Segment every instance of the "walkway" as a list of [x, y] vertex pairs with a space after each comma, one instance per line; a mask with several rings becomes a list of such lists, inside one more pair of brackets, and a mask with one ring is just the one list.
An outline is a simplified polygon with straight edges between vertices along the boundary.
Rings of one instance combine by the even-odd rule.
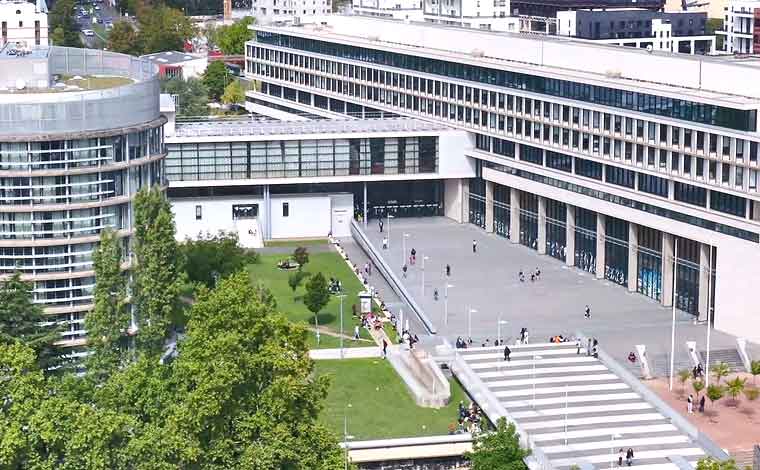
[[341, 348], [323, 349], [312, 349], [309, 351], [309, 355], [312, 360], [322, 360], [343, 359], [341, 358], [350, 359], [379, 358], [382, 357], [382, 348], [375, 346], [371, 347], [343, 348], [343, 357], [341, 357]]
[[618, 450], [632, 448], [635, 454], [634, 467], [640, 470], [678, 470], [677, 466], [668, 460], [668, 456], [678, 455], [695, 465], [697, 460], [705, 455], [704, 451], [609, 369], [599, 360], [587, 355], [583, 349], [579, 356], [573, 343], [543, 343], [511, 346], [510, 362], [503, 361], [503, 347], [473, 348], [459, 351], [460, 355], [510, 415], [546, 455], [555, 468], [561, 469], [587, 462], [598, 468], [610, 467], [612, 459], [617, 468]]
[[[558, 334], [571, 335], [579, 329], [599, 339], [604, 349], [621, 361], [638, 344], [646, 344], [653, 367], [662, 372], [669, 361], [671, 326], [671, 309], [663, 307], [657, 302], [580, 270], [568, 267], [562, 262], [485, 231], [471, 224], [459, 224], [445, 217], [428, 218], [397, 218], [385, 223], [384, 233], [379, 233], [377, 220], [370, 220], [366, 233], [374, 245], [380, 249], [383, 236], [389, 236], [390, 248], [382, 251], [387, 262], [401, 278], [401, 269], [412, 247], [417, 250], [417, 264], [409, 267], [404, 284], [438, 329], [439, 334], [452, 341], [458, 336], [471, 335], [476, 344], [497, 339], [499, 319], [508, 322], [501, 327], [502, 339], [513, 340], [522, 327], [528, 328], [533, 339], [539, 341]], [[705, 346], [706, 326], [693, 324], [693, 316], [679, 313], [677, 317], [676, 338], [677, 363], [689, 364], [684, 341], [696, 340], [701, 351]], [[712, 349], [735, 348], [735, 338], [713, 330]], [[518, 279], [518, 271], [530, 272], [538, 268], [541, 272], [541, 280], [531, 283], [528, 278], [523, 284]], [[448, 317], [444, 316], [444, 287], [446, 281], [455, 287], [449, 288]], [[583, 312], [588, 303], [592, 312], [592, 320], [584, 319]], [[446, 264], [451, 266], [451, 276], [447, 279], [444, 273]], [[422, 256], [427, 256], [424, 277], [424, 296]], [[472, 240], [478, 243], [477, 254], [472, 252]], [[439, 300], [433, 300], [433, 289], [439, 290]], [[406, 253], [401, 252], [405, 243]]]

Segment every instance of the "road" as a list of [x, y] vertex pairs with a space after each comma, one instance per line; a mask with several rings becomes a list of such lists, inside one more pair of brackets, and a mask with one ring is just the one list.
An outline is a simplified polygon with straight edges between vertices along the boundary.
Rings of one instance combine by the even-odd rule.
[[[77, 7], [77, 13], [79, 16], [79, 8], [82, 7], [89, 12], [87, 17], [78, 17], [76, 20], [81, 30], [92, 30], [95, 36], [86, 36], [81, 32], [82, 41], [87, 48], [99, 49], [105, 47], [107, 40], [107, 36], [105, 33], [105, 24], [109, 22], [116, 22], [123, 18], [116, 9], [104, 1], [103, 3], [80, 2]], [[93, 23], [93, 18], [98, 19], [103, 23]], [[101, 10], [95, 10], [96, 5]]]

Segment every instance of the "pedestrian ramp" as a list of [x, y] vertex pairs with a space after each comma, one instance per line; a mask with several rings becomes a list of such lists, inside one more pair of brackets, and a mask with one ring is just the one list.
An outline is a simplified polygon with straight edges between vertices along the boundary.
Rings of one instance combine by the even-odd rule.
[[516, 422], [518, 429], [545, 460], [543, 468], [567, 469], [589, 463], [596, 469], [618, 467], [619, 450], [623, 448], [623, 455], [630, 447], [634, 452], [633, 466], [638, 470], [679, 470], [680, 466], [670, 460], [675, 456], [680, 456], [693, 467], [706, 453], [694, 439], [675, 424], [600, 360], [588, 355], [585, 349], [578, 350], [574, 344], [541, 343], [511, 346], [510, 361], [504, 360], [503, 347], [494, 347], [459, 349], [457, 353], [469, 370], [459, 378], [467, 390], [471, 391], [465, 381], [470, 380], [499, 404], [509, 418]]

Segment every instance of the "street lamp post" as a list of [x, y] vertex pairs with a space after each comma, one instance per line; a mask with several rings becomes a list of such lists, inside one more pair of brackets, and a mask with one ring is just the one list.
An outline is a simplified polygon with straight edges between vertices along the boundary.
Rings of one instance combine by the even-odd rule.
[[344, 329], [343, 306], [343, 301], [346, 296], [345, 294], [340, 294], [337, 296], [340, 300], [340, 356], [342, 360], [344, 357]]
[[406, 245], [405, 240], [411, 236], [407, 233], [403, 233], [402, 236], [402, 262], [402, 266], [406, 264]]
[[499, 317], [497, 329], [497, 341], [501, 346], [501, 325], [505, 325], [509, 322], [501, 319], [502, 315], [500, 314], [499, 313]]
[[391, 234], [390, 235], [391, 228], [391, 224], [390, 222], [392, 218], [394, 218], [395, 217], [391, 215], [390, 212], [388, 212], [387, 217], [387, 234], [388, 244], [388, 248], [390, 248], [390, 244]]
[[447, 283], [446, 283], [444, 287], [444, 323], [447, 327], [448, 323], [448, 289], [453, 287], [455, 286]]
[[349, 403], [344, 411], [344, 452], [344, 470], [348, 470], [348, 450], [347, 441], [351, 438], [353, 438], [353, 436], [348, 435], [348, 409], [352, 408], [352, 405]]
[[425, 293], [425, 260], [429, 259], [430, 258], [424, 255], [422, 257], [422, 266], [421, 264], [422, 273], [421, 280], [422, 278], [421, 287], [422, 296], [424, 299]]
[[468, 338], [470, 338], [472, 337], [471, 328], [471, 321], [472, 315], [473, 313], [477, 313], [477, 311], [476, 309], [468, 308]]
[[711, 291], [712, 269], [712, 245], [709, 248], [710, 251], [708, 261], [708, 280], [707, 287], [708, 285], [707, 302], [707, 336], [706, 341], [707, 345], [706, 352], [705, 376], [705, 390], [709, 385], [710, 350], [711, 334], [711, 316], [712, 312], [711, 303]]
[[613, 468], [614, 454], [614, 449], [615, 445], [614, 443], [615, 439], [618, 439], [622, 437], [620, 434], [613, 434], [612, 433], [611, 438], [610, 466], [610, 470], [614, 469]]
[[677, 281], [678, 273], [677, 271], [678, 265], [677, 261], [678, 257], [678, 238], [675, 238], [674, 261], [673, 283], [672, 304], [672, 317], [671, 340], [670, 368], [669, 385], [669, 391], [673, 390], [674, 373], [675, 335], [676, 309], [677, 289]]
[[567, 434], [568, 432], [568, 386], [569, 385], [565, 384], [565, 411], [564, 422], [565, 446], [567, 446], [568, 438]]
[[542, 359], [542, 356], [538, 355], [534, 355], [533, 357], [532, 372], [532, 408], [536, 409], [535, 408], [536, 390], [536, 385], [535, 381], [536, 379], [535, 375], [536, 365], [536, 361]]

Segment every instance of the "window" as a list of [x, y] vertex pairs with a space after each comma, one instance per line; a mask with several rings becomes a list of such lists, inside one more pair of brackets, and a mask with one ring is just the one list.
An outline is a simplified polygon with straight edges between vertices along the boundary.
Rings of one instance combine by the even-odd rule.
[[282, 217], [289, 217], [289, 203], [287, 202], [283, 202], [282, 205]]
[[674, 196], [675, 200], [696, 206], [705, 207], [706, 205], [707, 189], [679, 182], [674, 182]]
[[711, 209], [740, 217], [745, 217], [746, 213], [746, 199], [742, 197], [731, 195], [716, 191], [710, 191], [710, 205]]
[[657, 177], [652, 175], [643, 174], [639, 174], [638, 181], [638, 190], [663, 197], [668, 197], [668, 182], [666, 179]]
[[633, 189], [635, 180], [635, 172], [623, 168], [607, 165], [606, 168], [606, 182], [609, 183]]
[[195, 219], [198, 220], [202, 220], [202, 206], [200, 205], [196, 205], [195, 208]]
[[602, 180], [603, 167], [601, 163], [583, 159], [577, 158], [575, 160], [575, 173], [578, 175], [598, 180]]

